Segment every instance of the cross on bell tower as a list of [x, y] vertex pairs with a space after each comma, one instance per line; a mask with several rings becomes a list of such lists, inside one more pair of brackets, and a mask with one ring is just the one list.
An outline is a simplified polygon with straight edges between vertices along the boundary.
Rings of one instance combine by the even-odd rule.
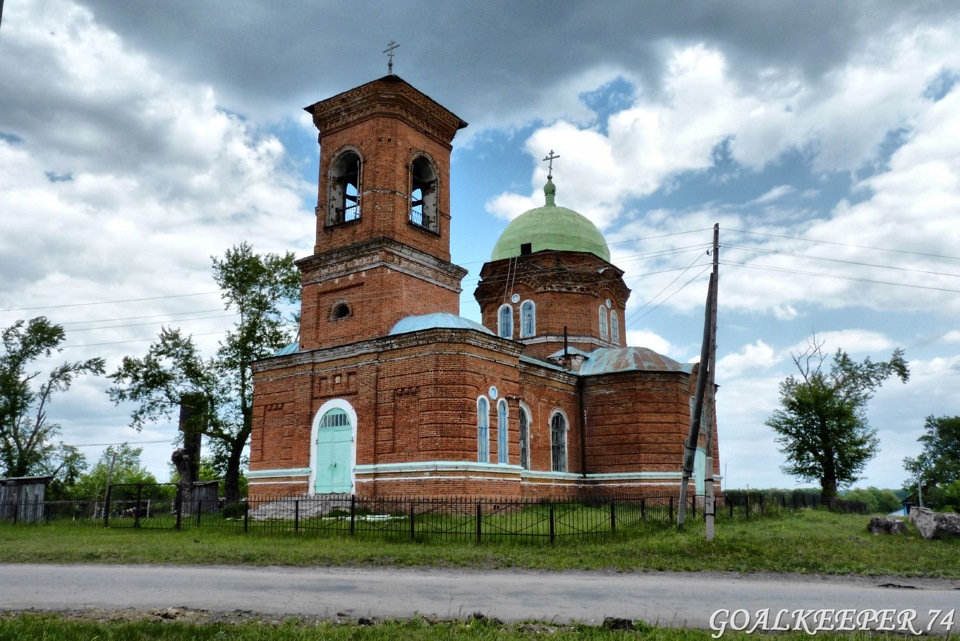
[[393, 75], [393, 64], [394, 50], [400, 46], [400, 45], [391, 40], [387, 47], [383, 52], [384, 53], [388, 54], [388, 75]]

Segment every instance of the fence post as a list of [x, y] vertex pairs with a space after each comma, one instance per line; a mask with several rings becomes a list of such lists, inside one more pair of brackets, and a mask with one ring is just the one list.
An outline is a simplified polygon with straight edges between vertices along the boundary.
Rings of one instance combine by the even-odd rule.
[[644, 521], [646, 520], [646, 508], [645, 497], [641, 497], [641, 520]]
[[175, 499], [175, 513], [176, 511], [175, 530], [181, 530], [183, 503], [182, 496], [182, 486], [178, 483]]
[[351, 494], [350, 509], [350, 515], [349, 532], [351, 536], [355, 536], [355, 517], [356, 509], [355, 511], [356, 496]]
[[690, 505], [691, 513], [691, 519], [696, 519], [696, 496], [695, 491], [691, 496], [691, 507]]
[[109, 527], [109, 517], [111, 501], [112, 488], [108, 485], [105, 496], [104, 507], [104, 527]]
[[549, 514], [549, 529], [550, 543], [553, 544], [555, 543], [555, 514], [554, 507], [551, 503]]
[[296, 534], [299, 529], [299, 499], [294, 499], [294, 530]]
[[244, 533], [248, 532], [249, 514], [249, 499], [244, 499], [244, 512], [243, 529]]
[[669, 500], [669, 521], [673, 523], [674, 517], [674, 497], [670, 495]]
[[616, 532], [616, 517], [615, 504], [615, 500], [612, 500], [610, 504], [610, 516], [611, 532], [614, 533]]
[[747, 519], [751, 518], [750, 517], [750, 499], [749, 490], [745, 495], [745, 514]]
[[478, 501], [476, 507], [476, 542], [478, 545], [481, 541], [482, 531], [482, 506], [481, 501]]
[[415, 540], [415, 502], [411, 499], [410, 506], [410, 532], [411, 540]]
[[137, 494], [134, 514], [135, 518], [134, 528], [140, 528], [140, 514], [141, 506], [142, 490], [143, 484], [138, 482], [137, 487]]
[[196, 502], [197, 507], [196, 516], [196, 527], [200, 527], [201, 523], [202, 513], [202, 499], [198, 499]]

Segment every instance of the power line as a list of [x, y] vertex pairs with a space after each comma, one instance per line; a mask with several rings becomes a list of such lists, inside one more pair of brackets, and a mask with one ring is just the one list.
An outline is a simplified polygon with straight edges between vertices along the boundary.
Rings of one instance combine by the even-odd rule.
[[960, 278], [960, 274], [956, 274], [915, 269], [890, 265], [885, 265], [840, 259], [827, 257], [813, 256], [806, 254], [797, 253], [744, 246], [727, 244], [725, 247], [758, 253], [781, 255], [801, 258], [859, 266], [870, 267], [930, 275], [953, 277]]
[[214, 294], [220, 294], [222, 290], [215, 290], [215, 291], [152, 297], [106, 301], [52, 305], [18, 308], [0, 309], [0, 312], [31, 311], [47, 309], [55, 309], [72, 307], [87, 306], [133, 302], [138, 302], [198, 296]]
[[852, 244], [823, 240], [817, 240], [800, 237], [774, 234], [744, 230], [730, 229], [724, 229], [727, 231], [738, 233], [802, 241], [811, 243], [846, 247], [912, 255], [933, 258], [940, 258], [950, 260], [960, 260], [960, 257], [899, 249], [886, 248], [873, 246]]
[[740, 263], [725, 261], [721, 261], [724, 265], [741, 267], [752, 269], [817, 277], [873, 284], [894, 286], [945, 292], [952, 293], [960, 293], [960, 289], [953, 289], [928, 286], [904, 283], [900, 283], [856, 277], [852, 277], [830, 274], [764, 266], [760, 266], [746, 263]]

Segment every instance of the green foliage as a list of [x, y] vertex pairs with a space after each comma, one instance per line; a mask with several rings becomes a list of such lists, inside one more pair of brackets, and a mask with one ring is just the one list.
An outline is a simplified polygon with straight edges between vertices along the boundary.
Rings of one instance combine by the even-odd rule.
[[923, 494], [923, 501], [924, 505], [941, 512], [960, 512], [960, 481], [955, 481], [951, 483], [932, 487]]
[[781, 468], [784, 472], [807, 481], [819, 481], [823, 497], [836, 497], [838, 488], [855, 482], [868, 461], [876, 454], [878, 443], [875, 430], [870, 427], [866, 418], [866, 404], [885, 380], [894, 375], [906, 382], [909, 377], [909, 370], [901, 349], [895, 350], [889, 361], [873, 363], [869, 358], [860, 363], [854, 362], [843, 350], [837, 349], [829, 371], [824, 371], [823, 366], [826, 356], [822, 350], [823, 345], [814, 335], [803, 353], [792, 357], [801, 375], [788, 377], [780, 385], [780, 407], [765, 423], [779, 435], [777, 440], [788, 461]]
[[917, 457], [904, 459], [904, 467], [911, 476], [905, 483], [905, 487], [913, 489], [919, 484], [926, 492], [937, 486], [945, 486], [960, 481], [960, 416], [928, 416], [925, 420], [923, 433], [918, 439], [923, 449]]
[[108, 476], [112, 485], [145, 483], [150, 484], [157, 483], [156, 479], [143, 465], [141, 461], [142, 448], [134, 448], [125, 443], [117, 446], [109, 446], [89, 472], [82, 474], [70, 489], [70, 496], [75, 499], [84, 500], [103, 498], [106, 489]]
[[870, 513], [878, 513], [887, 514], [902, 509], [901, 500], [892, 490], [886, 489], [882, 490], [872, 486], [865, 489], [857, 488], [845, 492], [842, 496], [843, 500], [858, 501], [865, 503]]
[[247, 243], [227, 250], [223, 259], [212, 258], [214, 280], [221, 287], [225, 308], [238, 312], [239, 320], [222, 341], [215, 356], [207, 358], [201, 356], [191, 337], [169, 328], [162, 329], [158, 341], [151, 345], [144, 358], [125, 357], [119, 369], [109, 376], [114, 384], [108, 391], [114, 403], [129, 401], [138, 404], [131, 416], [131, 425], [140, 430], [145, 423], [172, 418], [182, 402], [190, 402], [192, 411], [186, 430], [197, 431], [207, 437], [215, 456], [227, 499], [234, 500], [241, 496], [241, 470], [244, 450], [252, 429], [252, 362], [269, 356], [288, 342], [293, 326], [290, 319], [283, 316], [281, 306], [300, 300], [300, 278], [292, 253], [257, 255]]
[[[223, 462], [217, 460], [212, 456], [202, 456], [200, 461], [199, 470], [198, 481], [222, 481], [223, 479]], [[246, 475], [241, 473], [239, 480], [239, 489], [241, 497], [247, 497], [248, 479]], [[170, 470], [169, 482], [175, 484], [180, 484], [180, 476], [174, 465], [170, 464]], [[218, 494], [224, 497], [224, 490], [223, 483], [221, 482], [218, 488]]]
[[36, 359], [52, 357], [65, 339], [65, 329], [41, 316], [27, 322], [17, 321], [0, 334], [4, 351], [0, 355], [0, 461], [5, 476], [55, 475], [78, 461], [76, 450], [54, 442], [60, 431], [59, 425], [47, 421], [47, 412], [51, 399], [56, 393], [68, 391], [77, 375], [103, 374], [105, 361], [101, 358], [93, 358], [85, 361], [67, 362], [53, 366], [44, 376], [40, 369], [27, 370]]

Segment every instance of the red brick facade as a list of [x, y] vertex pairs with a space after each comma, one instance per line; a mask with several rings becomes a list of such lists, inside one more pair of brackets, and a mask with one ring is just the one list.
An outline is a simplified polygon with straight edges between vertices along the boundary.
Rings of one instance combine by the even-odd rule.
[[[365, 495], [449, 495], [561, 497], [678, 486], [696, 368], [625, 346], [625, 310], [629, 291], [618, 268], [591, 253], [544, 251], [484, 265], [476, 294], [485, 328], [458, 317], [460, 282], [467, 271], [449, 262], [449, 165], [452, 136], [466, 123], [397, 77], [388, 76], [308, 107], [320, 132], [321, 154], [315, 254], [299, 261], [303, 285], [300, 340], [295, 350], [254, 363], [255, 386], [250, 461], [250, 495], [255, 498], [345, 491]], [[508, 304], [514, 331], [497, 337], [499, 313]], [[611, 366], [599, 366], [591, 352], [609, 357]], [[536, 314], [525, 319], [521, 309], [528, 300]]]

